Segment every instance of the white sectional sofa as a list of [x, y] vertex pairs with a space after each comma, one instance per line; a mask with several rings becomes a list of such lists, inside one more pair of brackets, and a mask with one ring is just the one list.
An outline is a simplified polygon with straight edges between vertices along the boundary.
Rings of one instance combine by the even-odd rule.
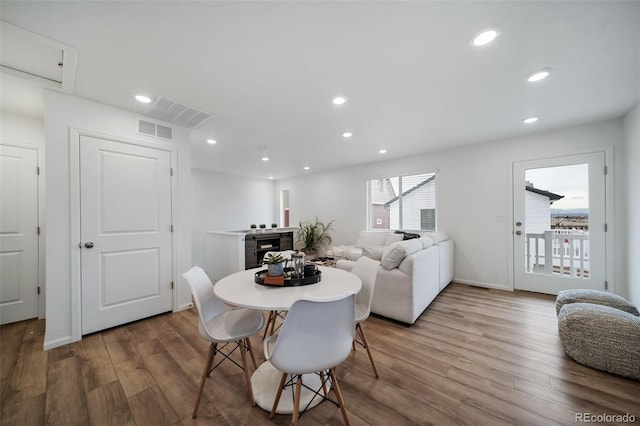
[[359, 256], [365, 255], [381, 262], [377, 274], [371, 310], [374, 313], [412, 325], [435, 298], [453, 279], [454, 259], [454, 244], [444, 233], [420, 233], [421, 238], [402, 240], [403, 235], [392, 232], [368, 231], [361, 231], [357, 243], [353, 246], [333, 247], [333, 255], [349, 258], [349, 260], [338, 260], [336, 267], [350, 271]]

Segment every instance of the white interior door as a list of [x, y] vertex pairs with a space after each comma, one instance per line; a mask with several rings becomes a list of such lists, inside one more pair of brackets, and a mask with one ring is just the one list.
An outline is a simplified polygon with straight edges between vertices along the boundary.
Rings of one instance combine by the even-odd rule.
[[170, 152], [87, 136], [80, 136], [80, 171], [82, 318], [82, 333], [85, 334], [171, 310], [173, 297], [172, 283], [171, 202], [171, 175]]
[[33, 149], [0, 145], [0, 323], [3, 324], [38, 317], [38, 214], [37, 151]]
[[513, 164], [513, 197], [514, 223], [513, 230], [514, 258], [514, 288], [550, 294], [555, 294], [564, 289], [581, 288], [606, 290], [606, 235], [605, 152], [591, 153], [520, 162]]

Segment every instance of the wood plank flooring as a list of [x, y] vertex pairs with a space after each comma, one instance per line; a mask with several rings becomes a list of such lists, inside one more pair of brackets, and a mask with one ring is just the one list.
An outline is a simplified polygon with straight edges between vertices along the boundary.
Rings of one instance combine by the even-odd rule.
[[[450, 284], [411, 328], [374, 315], [363, 324], [381, 377], [375, 379], [365, 351], [359, 347], [337, 370], [352, 425], [575, 425], [575, 413], [619, 415], [629, 413], [640, 425], [640, 381], [622, 378], [579, 365], [566, 356], [559, 341], [553, 297], [527, 292], [508, 292]], [[198, 335], [197, 312], [193, 310], [159, 316], [87, 336], [82, 341], [43, 352], [44, 321], [33, 320], [2, 326], [0, 330], [0, 424], [5, 425], [185, 425], [200, 424], [231, 425], [287, 425], [291, 416], [279, 415], [272, 421], [263, 409], [248, 404], [242, 372], [229, 362], [216, 369], [205, 388], [198, 419], [191, 419], [191, 413], [208, 346]], [[343, 419], [338, 408], [326, 402], [302, 415], [301, 425], [341, 425]], [[259, 362], [263, 361], [261, 336], [251, 339]]]

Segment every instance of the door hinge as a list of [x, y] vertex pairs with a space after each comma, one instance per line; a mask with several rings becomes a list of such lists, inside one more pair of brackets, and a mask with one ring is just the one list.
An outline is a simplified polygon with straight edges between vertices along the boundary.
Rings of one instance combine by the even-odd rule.
[[171, 288], [173, 291], [174, 287], [174, 283], [172, 280], [171, 284]]
[[170, 168], [170, 176], [173, 176], [173, 168]]
[[604, 174], [607, 175], [608, 171], [608, 169], [606, 165], [604, 167]]
[[40, 292], [40, 286], [37, 286], [37, 293], [39, 296]]
[[605, 290], [608, 290], [608, 281], [605, 281], [604, 284]]
[[36, 167], [36, 174], [39, 175], [40, 175], [40, 168], [38, 167]]
[[174, 231], [174, 227], [172, 223], [170, 226], [170, 232], [173, 233]]
[[37, 226], [37, 235], [40, 235], [41, 231], [39, 226]]
[[604, 232], [608, 232], [608, 226], [605, 222], [604, 227]]

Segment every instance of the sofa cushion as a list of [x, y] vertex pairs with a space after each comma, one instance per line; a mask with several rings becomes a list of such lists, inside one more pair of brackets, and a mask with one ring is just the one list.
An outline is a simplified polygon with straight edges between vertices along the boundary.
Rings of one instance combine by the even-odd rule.
[[450, 238], [444, 233], [442, 232], [431, 232], [426, 234], [422, 237], [426, 236], [430, 237], [433, 241], [434, 245], [442, 241], [447, 240]]
[[397, 268], [404, 273], [408, 275], [412, 274], [414, 260], [412, 255], [408, 255], [401, 261]]
[[379, 232], [373, 231], [369, 232], [365, 231], [361, 231], [359, 236], [356, 242], [355, 246], [360, 248], [371, 247], [386, 245], [385, 243], [388, 233], [389, 232]]
[[404, 235], [404, 234], [389, 233], [386, 237], [384, 245], [388, 247], [397, 242], [403, 241]]
[[426, 235], [418, 239], [422, 244], [424, 249], [432, 246], [434, 243], [433, 239], [430, 236]]
[[362, 256], [365, 256], [374, 260], [376, 260], [380, 261], [383, 255], [386, 248], [385, 246], [377, 246], [375, 247], [367, 247], [362, 249]]
[[386, 269], [396, 269], [405, 257], [422, 249], [424, 244], [418, 239], [410, 239], [412, 240], [400, 241], [395, 243], [386, 248], [381, 259], [381, 266]]

